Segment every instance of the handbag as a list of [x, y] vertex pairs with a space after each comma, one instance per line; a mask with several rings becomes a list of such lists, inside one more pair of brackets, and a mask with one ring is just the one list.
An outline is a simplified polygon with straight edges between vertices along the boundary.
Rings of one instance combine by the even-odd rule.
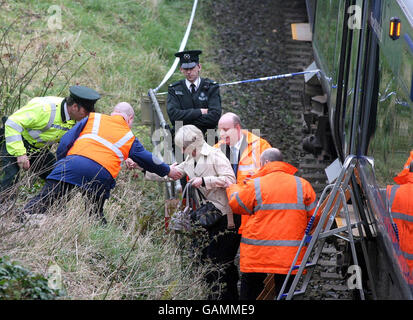
[[212, 202], [208, 201], [201, 191], [198, 189], [196, 189], [199, 198], [199, 202], [197, 204], [197, 208], [190, 213], [192, 221], [196, 224], [200, 225], [207, 229], [212, 228], [222, 218], [223, 214]]
[[[179, 204], [178, 209], [171, 217], [168, 227], [169, 229], [180, 232], [190, 232], [192, 229], [191, 213], [194, 207], [194, 201], [190, 197], [190, 185], [191, 184], [187, 183], [183, 191], [182, 195], [182, 199]], [[184, 209], [183, 207], [183, 203], [184, 199], [186, 200]]]

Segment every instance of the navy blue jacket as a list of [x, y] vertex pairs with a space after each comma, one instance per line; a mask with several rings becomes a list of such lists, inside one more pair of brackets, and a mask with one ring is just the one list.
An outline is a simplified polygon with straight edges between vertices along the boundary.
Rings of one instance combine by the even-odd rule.
[[[96, 162], [86, 157], [75, 155], [71, 155], [67, 156], [67, 153], [81, 133], [86, 124], [88, 116], [79, 122], [61, 138], [57, 151], [57, 162], [54, 169], [46, 179], [61, 181], [83, 187], [87, 184], [88, 185], [96, 184], [103, 185], [106, 191], [106, 197], [109, 197], [110, 190], [114, 188], [116, 183], [109, 171]], [[129, 157], [145, 170], [158, 174], [160, 176], [164, 176], [168, 174], [170, 170], [169, 166], [158, 159], [150, 152], [146, 150], [136, 137], [129, 152]]]

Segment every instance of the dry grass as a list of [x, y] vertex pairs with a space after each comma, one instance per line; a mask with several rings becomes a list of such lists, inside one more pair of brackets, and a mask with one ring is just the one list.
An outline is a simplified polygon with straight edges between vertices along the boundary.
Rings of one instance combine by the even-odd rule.
[[[45, 222], [38, 226], [16, 223], [16, 216], [30, 197], [34, 196], [43, 184], [29, 173], [24, 175], [14, 190], [18, 195], [15, 202], [0, 205], [0, 256], [6, 255], [20, 262], [31, 271], [45, 275], [51, 265], [56, 264], [62, 269], [63, 288], [66, 292], [64, 299], [204, 299], [207, 295], [207, 289], [201, 279], [209, 266], [198, 267], [190, 253], [188, 239], [166, 234], [163, 227], [163, 191], [157, 184], [134, 177], [133, 173], [122, 171], [117, 179], [117, 185], [105, 207], [105, 215], [109, 223], [104, 228], [94, 219], [89, 218], [83, 199], [78, 195], [68, 202], [55, 203], [47, 212]], [[137, 109], [136, 125], [133, 130], [145, 147], [151, 151], [149, 129], [139, 126], [139, 103], [141, 95], [158, 85], [174, 60], [174, 55], [185, 31], [191, 9], [186, 1], [139, 0], [114, 2], [109, 0], [59, 1], [58, 5], [62, 11], [62, 29], [51, 31], [47, 29], [48, 8], [56, 3], [51, 0], [19, 0], [15, 1], [0, 1], [0, 28], [11, 25], [13, 29], [8, 40], [11, 46], [0, 51], [2, 58], [7, 60], [12, 52], [19, 55], [28, 43], [33, 41], [21, 61], [19, 73], [24, 73], [34, 63], [46, 44], [50, 45], [50, 50], [59, 49], [58, 54], [48, 61], [47, 67], [38, 72], [26, 88], [21, 91], [19, 103], [7, 109], [3, 103], [0, 107], [0, 115], [8, 114], [45, 90], [45, 76], [49, 70], [58, 71], [46, 93], [52, 95], [66, 95], [69, 84], [80, 84], [90, 86], [103, 94], [97, 105], [97, 111], [108, 113], [115, 104], [121, 101], [128, 101]], [[187, 45], [188, 49], [201, 48], [205, 53], [203, 68], [211, 73], [219, 68], [207, 62], [209, 35], [208, 29], [202, 18], [200, 6], [194, 26], [194, 30]], [[181, 77], [178, 70], [169, 83]]]
[[51, 206], [41, 220], [36, 221], [33, 217], [23, 224], [16, 222], [16, 215], [22, 205], [15, 204], [12, 210], [8, 210], [3, 204], [0, 222], [0, 253], [20, 262], [27, 268], [47, 277], [48, 268], [52, 265], [58, 265], [62, 270], [63, 287], [66, 293], [65, 299], [202, 299], [206, 297], [206, 287], [202, 280], [208, 266], [200, 266], [195, 263], [196, 259], [190, 258], [188, 247], [190, 240], [165, 233], [160, 217], [153, 211], [145, 223], [151, 227], [143, 228], [142, 217], [135, 209], [141, 206], [138, 192], [122, 190], [122, 194], [134, 195], [119, 201], [110, 201], [105, 207], [105, 214], [108, 219], [108, 225], [102, 226], [96, 218], [88, 216], [84, 201], [79, 193], [75, 194], [71, 200], [64, 200]]

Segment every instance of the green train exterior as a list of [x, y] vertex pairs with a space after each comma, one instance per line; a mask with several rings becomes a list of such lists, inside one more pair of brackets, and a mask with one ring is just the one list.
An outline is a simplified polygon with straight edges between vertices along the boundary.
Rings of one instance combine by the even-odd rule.
[[[324, 91], [327, 95], [328, 116], [330, 128], [338, 158], [343, 162], [348, 155], [357, 155], [359, 159], [356, 172], [352, 185], [357, 197], [357, 206], [361, 213], [367, 235], [369, 256], [373, 271], [373, 279], [378, 299], [413, 299], [413, 274], [408, 268], [405, 259], [402, 255], [390, 220], [385, 192], [386, 185], [394, 184], [393, 178], [401, 170], [413, 147], [413, 0], [306, 0], [309, 21], [312, 31], [314, 56], [317, 66], [321, 71], [318, 77]], [[390, 29], [391, 21], [400, 23], [400, 35]]]

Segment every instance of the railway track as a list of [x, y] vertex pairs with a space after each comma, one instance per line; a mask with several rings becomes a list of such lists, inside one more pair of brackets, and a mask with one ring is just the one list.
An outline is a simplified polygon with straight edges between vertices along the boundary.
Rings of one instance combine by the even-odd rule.
[[[211, 2], [210, 14], [211, 23], [217, 26], [218, 38], [218, 55], [214, 58], [224, 71], [223, 81], [238, 80], [285, 73], [303, 71], [314, 61], [311, 42], [292, 40], [291, 23], [302, 23], [308, 20], [304, 1], [263, 0], [259, 2], [251, 0], [229, 0], [224, 3]], [[304, 95], [304, 78], [301, 76], [273, 82], [236, 86], [221, 91], [224, 111], [230, 111], [240, 114], [244, 127], [250, 129], [259, 128], [263, 137], [284, 153], [286, 160], [296, 166], [299, 170], [298, 174], [309, 181], [319, 197], [326, 184], [327, 178], [324, 169], [334, 160], [322, 155], [316, 157], [305, 152], [302, 147], [302, 140], [306, 135], [315, 133], [316, 128], [314, 124], [306, 125], [303, 114], [311, 112], [310, 97]], [[332, 242], [324, 245], [323, 252], [303, 299], [312, 299], [335, 300], [352, 299], [352, 292], [348, 290], [345, 279], [336, 264], [342, 261], [341, 246], [336, 247]]]

